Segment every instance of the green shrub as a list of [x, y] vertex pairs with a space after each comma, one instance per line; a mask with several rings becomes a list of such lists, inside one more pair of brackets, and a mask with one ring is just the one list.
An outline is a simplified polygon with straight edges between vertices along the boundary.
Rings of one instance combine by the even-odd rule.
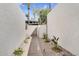
[[19, 48], [17, 49], [12, 53], [16, 56], [21, 56], [23, 53], [24, 52], [22, 48]]

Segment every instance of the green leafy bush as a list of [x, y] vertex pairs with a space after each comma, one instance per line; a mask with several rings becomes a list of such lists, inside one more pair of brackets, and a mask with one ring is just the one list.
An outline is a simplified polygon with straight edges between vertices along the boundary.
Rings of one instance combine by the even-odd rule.
[[16, 56], [21, 56], [23, 53], [24, 52], [22, 48], [19, 48], [17, 49], [12, 53]]

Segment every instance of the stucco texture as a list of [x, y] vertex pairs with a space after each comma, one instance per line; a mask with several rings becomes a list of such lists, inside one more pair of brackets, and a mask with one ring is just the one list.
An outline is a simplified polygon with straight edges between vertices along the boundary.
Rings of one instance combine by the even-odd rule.
[[59, 45], [60, 45], [65, 48], [65, 49], [69, 51], [75, 55], [79, 55], [79, 45], [78, 47], [79, 43], [79, 4], [70, 4], [67, 3], [63, 4], [57, 4], [55, 8], [49, 13], [47, 18], [48, 18], [47, 22], [48, 21], [47, 25], [48, 23], [48, 34], [49, 38], [53, 38], [53, 36], [59, 37], [60, 38], [59, 41]]
[[23, 21], [27, 19], [26, 18], [24, 14], [21, 10], [19, 6], [19, 4], [9, 3], [2, 3], [4, 4], [0, 4], [0, 55], [7, 56], [12, 54], [15, 48], [19, 47], [20, 43], [21, 43], [25, 36], [25, 21]]

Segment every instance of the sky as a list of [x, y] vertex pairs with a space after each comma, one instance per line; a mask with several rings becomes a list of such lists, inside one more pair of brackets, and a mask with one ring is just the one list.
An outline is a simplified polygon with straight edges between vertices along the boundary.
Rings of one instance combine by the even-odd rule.
[[[49, 4], [51, 5], [51, 9], [52, 9], [58, 4], [56, 3], [50, 3], [52, 4], [49, 3], [30, 3], [30, 17], [34, 18], [32, 17], [34, 17], [33, 14], [33, 9], [42, 9], [49, 8]], [[20, 7], [22, 11], [26, 14], [28, 14], [28, 9], [27, 4], [23, 3], [24, 4], [20, 4]]]

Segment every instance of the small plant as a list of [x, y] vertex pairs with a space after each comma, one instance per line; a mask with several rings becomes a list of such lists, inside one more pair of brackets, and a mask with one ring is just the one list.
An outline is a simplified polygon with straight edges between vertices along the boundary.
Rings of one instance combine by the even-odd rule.
[[52, 41], [53, 42], [55, 47], [58, 47], [58, 43], [59, 37], [57, 39], [54, 35]]
[[12, 53], [16, 56], [21, 56], [23, 53], [24, 52], [22, 48], [19, 48], [17, 49]]
[[50, 40], [46, 39], [45, 38], [45, 42], [50, 42]]
[[28, 39], [30, 39], [30, 37], [25, 38]]
[[24, 43], [27, 43], [27, 39], [30, 39], [30, 37], [27, 37], [24, 41]]
[[25, 38], [24, 43], [27, 43], [27, 39], [26, 40]]
[[51, 49], [54, 50], [56, 52], [61, 52], [62, 51], [59, 47], [58, 43], [59, 37], [57, 39], [54, 35], [52, 41], [54, 43], [54, 47]]
[[45, 34], [44, 33], [43, 38], [45, 41], [46, 42], [51, 42], [48, 40], [48, 36], [49, 35]]
[[47, 39], [47, 34], [43, 34], [43, 39]]

